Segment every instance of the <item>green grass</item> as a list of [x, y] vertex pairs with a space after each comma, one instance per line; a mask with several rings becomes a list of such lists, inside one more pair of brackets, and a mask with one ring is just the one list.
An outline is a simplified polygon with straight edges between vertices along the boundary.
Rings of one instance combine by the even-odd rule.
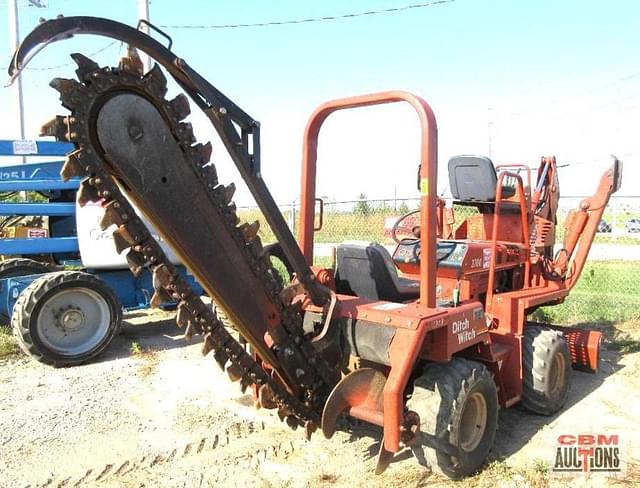
[[614, 322], [640, 320], [640, 262], [634, 261], [597, 261], [586, 264], [582, 274], [575, 287], [562, 305], [541, 308], [534, 314], [535, 318], [559, 324], [566, 324], [586, 322]]
[[10, 327], [2, 325], [0, 325], [0, 358], [12, 355], [20, 351], [13, 335]]

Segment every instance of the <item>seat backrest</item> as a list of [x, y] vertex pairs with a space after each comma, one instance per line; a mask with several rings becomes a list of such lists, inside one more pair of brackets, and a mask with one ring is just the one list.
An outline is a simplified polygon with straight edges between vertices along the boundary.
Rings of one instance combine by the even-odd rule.
[[371, 244], [340, 244], [336, 251], [336, 285], [338, 293], [350, 294], [374, 300], [401, 301], [397, 272], [389, 252], [380, 244], [373, 243]]
[[495, 201], [497, 178], [495, 167], [489, 158], [483, 156], [469, 155], [453, 156], [448, 163], [448, 168], [450, 188], [453, 198], [460, 201], [471, 201], [490, 202]]

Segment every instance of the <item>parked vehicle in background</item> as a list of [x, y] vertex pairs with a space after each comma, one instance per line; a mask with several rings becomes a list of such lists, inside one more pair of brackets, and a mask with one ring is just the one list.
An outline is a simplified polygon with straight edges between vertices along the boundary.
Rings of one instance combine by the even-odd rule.
[[604, 220], [601, 220], [598, 225], [597, 230], [597, 232], [604, 233], [608, 233], [612, 231], [612, 226]]
[[635, 219], [633, 219], [628, 220], [625, 224], [625, 230], [628, 232], [640, 232], [640, 219], [633, 218]]

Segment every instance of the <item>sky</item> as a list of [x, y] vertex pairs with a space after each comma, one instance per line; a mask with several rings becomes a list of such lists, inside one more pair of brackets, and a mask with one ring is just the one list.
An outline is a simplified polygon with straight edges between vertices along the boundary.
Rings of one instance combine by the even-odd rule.
[[[392, 89], [408, 90], [426, 99], [436, 114], [439, 139], [439, 191], [447, 194], [447, 159], [456, 154], [488, 154], [495, 163], [524, 163], [536, 168], [541, 155], [556, 155], [560, 165], [561, 190], [564, 195], [590, 195], [614, 153], [626, 163], [621, 195], [640, 195], [635, 183], [640, 175], [640, 1], [634, 0], [461, 0], [425, 8], [331, 21], [280, 26], [230, 29], [184, 29], [170, 26], [250, 23], [352, 13], [421, 3], [414, 0], [292, 1], [150, 1], [150, 21], [165, 28], [174, 40], [174, 51], [262, 124], [263, 175], [277, 202], [287, 204], [299, 198], [302, 137], [307, 119], [317, 106], [330, 99]], [[352, 200], [363, 194], [370, 198], [417, 197], [416, 170], [419, 158], [419, 126], [415, 115], [408, 106], [391, 105], [332, 114], [321, 131], [318, 167], [318, 195], [334, 200]], [[109, 44], [109, 39], [84, 36], [46, 47], [23, 74], [27, 139], [36, 139], [40, 125], [54, 115], [64, 113], [55, 91], [47, 86], [52, 77], [73, 77], [73, 66], [43, 69], [68, 64], [70, 52], [94, 53]], [[81, 15], [103, 16], [134, 25], [138, 19], [137, 0], [94, 2], [75, 0], [47, 0], [48, 8], [34, 8], [19, 0], [20, 32], [23, 38], [42, 17]], [[199, 141], [211, 140], [214, 147], [213, 159], [223, 182], [232, 181], [241, 189], [240, 178], [202, 114], [191, 115]], [[17, 138], [12, 89], [0, 87], [0, 138]], [[0, 0], [0, 58], [7, 67], [10, 57], [7, 0]], [[100, 64], [115, 64], [123, 49], [118, 43], [93, 56]], [[252, 203], [247, 190], [239, 190], [236, 200], [240, 206]]]

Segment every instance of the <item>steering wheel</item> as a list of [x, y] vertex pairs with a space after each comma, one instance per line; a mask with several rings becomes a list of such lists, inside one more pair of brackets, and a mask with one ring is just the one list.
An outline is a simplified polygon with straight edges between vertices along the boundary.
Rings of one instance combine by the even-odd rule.
[[420, 228], [419, 224], [412, 227], [411, 232], [414, 237], [410, 238], [399, 239], [397, 235], [401, 223], [406, 219], [411, 216], [415, 214], [419, 214], [421, 210], [417, 209], [409, 212], [403, 215], [397, 219], [393, 226], [391, 230], [391, 236], [394, 241], [398, 244], [402, 243], [405, 244], [414, 244], [420, 242]]

